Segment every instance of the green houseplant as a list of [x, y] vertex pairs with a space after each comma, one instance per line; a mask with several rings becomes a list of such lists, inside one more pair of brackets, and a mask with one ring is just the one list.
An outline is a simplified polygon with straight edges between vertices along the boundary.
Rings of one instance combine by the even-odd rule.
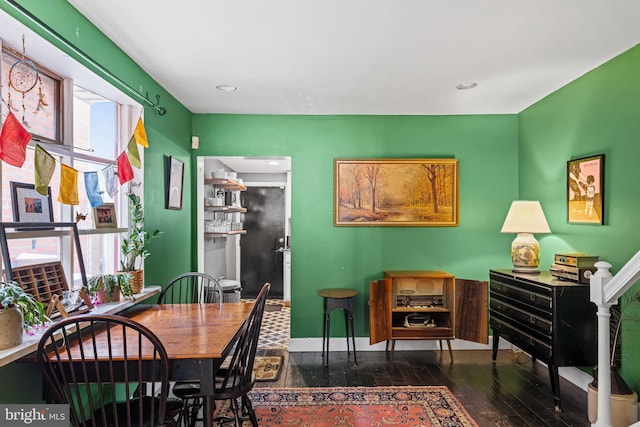
[[128, 235], [122, 239], [121, 248], [122, 257], [120, 263], [121, 267], [121, 271], [131, 273], [131, 280], [134, 293], [140, 292], [142, 285], [142, 278], [143, 276], [141, 268], [142, 261], [150, 254], [146, 247], [147, 243], [153, 238], [157, 237], [162, 232], [157, 229], [150, 231], [146, 231], [144, 225], [144, 212], [139, 195], [130, 192], [128, 195], [130, 223]]
[[97, 299], [100, 303], [115, 301], [119, 300], [119, 296], [121, 295], [127, 299], [133, 299], [133, 291], [130, 282], [130, 274], [125, 272], [120, 272], [113, 274], [101, 274], [92, 276], [87, 282], [88, 288], [88, 292]]
[[44, 305], [31, 294], [27, 292], [14, 282], [0, 282], [0, 349], [9, 348], [21, 344], [25, 327], [31, 327], [45, 324], [49, 319], [47, 318]]

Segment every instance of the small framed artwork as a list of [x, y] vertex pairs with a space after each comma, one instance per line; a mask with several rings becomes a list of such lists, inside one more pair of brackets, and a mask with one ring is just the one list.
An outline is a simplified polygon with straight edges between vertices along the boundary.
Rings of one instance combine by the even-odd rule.
[[413, 159], [334, 159], [334, 225], [339, 226], [458, 226], [459, 216], [458, 193], [458, 159], [417, 158]]
[[94, 218], [95, 228], [117, 228], [117, 224], [115, 207], [113, 203], [106, 203], [93, 209], [93, 214]]
[[575, 159], [571, 160], [567, 162], [567, 217], [569, 223], [604, 224], [604, 154]]
[[44, 223], [53, 222], [53, 212], [51, 192], [51, 188], [47, 186], [47, 195], [43, 195], [37, 192], [34, 185], [30, 184], [10, 181], [10, 185], [14, 222], [35, 223]]
[[174, 210], [182, 210], [183, 179], [184, 173], [184, 163], [174, 157], [170, 156], [167, 159], [167, 164], [166, 171], [167, 169], [166, 188], [166, 208]]

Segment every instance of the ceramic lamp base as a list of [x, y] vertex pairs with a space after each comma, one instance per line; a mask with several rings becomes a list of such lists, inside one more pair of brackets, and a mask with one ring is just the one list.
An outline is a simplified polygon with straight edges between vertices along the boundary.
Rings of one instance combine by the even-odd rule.
[[511, 255], [514, 268], [513, 271], [518, 273], [533, 274], [539, 273], [538, 269], [540, 258], [539, 259], [540, 248], [539, 243], [531, 233], [518, 233], [511, 246]]

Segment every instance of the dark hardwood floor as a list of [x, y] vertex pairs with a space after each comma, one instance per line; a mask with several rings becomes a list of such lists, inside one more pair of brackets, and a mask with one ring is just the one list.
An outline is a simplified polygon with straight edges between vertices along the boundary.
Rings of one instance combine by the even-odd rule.
[[429, 351], [396, 351], [392, 362], [387, 360], [384, 352], [357, 352], [358, 366], [353, 365], [353, 354], [348, 358], [346, 352], [330, 352], [329, 368], [323, 367], [321, 352], [303, 352], [289, 353], [285, 350], [273, 349], [261, 349], [259, 355], [284, 355], [284, 365], [279, 380], [275, 382], [258, 382], [255, 387], [311, 387], [421, 385], [444, 385], [448, 387], [478, 424], [480, 426], [590, 426], [587, 416], [587, 393], [561, 377], [562, 412], [555, 412], [550, 389], [548, 371], [545, 366], [532, 362], [526, 354], [509, 350], [499, 351], [496, 364], [491, 361], [491, 351], [454, 351], [454, 362], [450, 363], [449, 352]]

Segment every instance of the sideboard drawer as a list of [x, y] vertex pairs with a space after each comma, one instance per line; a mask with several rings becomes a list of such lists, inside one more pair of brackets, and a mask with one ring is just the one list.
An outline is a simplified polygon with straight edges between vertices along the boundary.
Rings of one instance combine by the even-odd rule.
[[505, 323], [495, 317], [491, 317], [490, 326], [500, 331], [500, 335], [516, 346], [526, 351], [536, 355], [536, 357], [546, 360], [552, 359], [553, 354], [553, 348], [550, 341], [545, 342], [519, 329], [513, 324], [509, 323]]
[[514, 306], [497, 298], [492, 298], [490, 302], [490, 309], [492, 315], [496, 314], [504, 316], [524, 324], [539, 333], [546, 336], [550, 336], [553, 331], [553, 324], [549, 318], [544, 318], [530, 312]]
[[515, 286], [499, 279], [492, 278], [490, 285], [490, 293], [511, 299], [517, 304], [523, 304], [538, 310], [541, 313], [550, 313], [552, 306], [552, 296], [550, 291], [541, 287], [521, 286]]

